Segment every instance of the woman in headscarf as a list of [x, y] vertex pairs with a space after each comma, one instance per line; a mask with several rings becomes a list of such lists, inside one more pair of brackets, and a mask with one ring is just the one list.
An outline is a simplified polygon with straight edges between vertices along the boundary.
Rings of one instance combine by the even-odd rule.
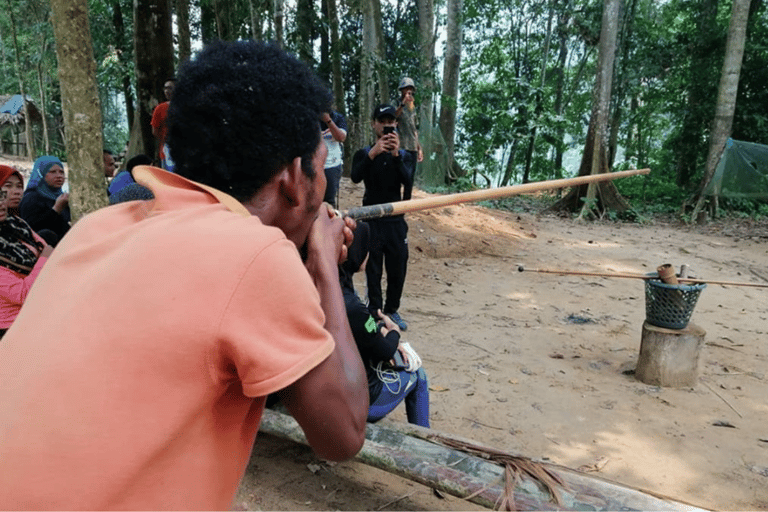
[[21, 174], [11, 167], [0, 165], [0, 334], [0, 339], [14, 321], [33, 283], [53, 249], [41, 237], [36, 234], [24, 220], [8, 211], [8, 205], [12, 209], [18, 206], [21, 194], [14, 191], [24, 185]]
[[60, 239], [69, 230], [70, 212], [68, 204], [69, 194], [62, 191], [65, 180], [63, 164], [56, 156], [42, 156], [35, 161], [28, 185], [20, 205], [20, 216], [37, 232], [46, 229], [53, 231]]
[[339, 266], [340, 280], [350, 327], [365, 366], [368, 378], [370, 404], [367, 421], [372, 422], [379, 421], [404, 401], [408, 422], [429, 428], [429, 396], [427, 376], [421, 365], [420, 358], [407, 342], [400, 341], [400, 328], [390, 319], [379, 310], [378, 315], [381, 321], [377, 324], [366, 306], [356, 294], [353, 283], [353, 274], [365, 268], [364, 264], [367, 258], [370, 238], [369, 226], [363, 222], [358, 222], [353, 241], [348, 250], [347, 260]]

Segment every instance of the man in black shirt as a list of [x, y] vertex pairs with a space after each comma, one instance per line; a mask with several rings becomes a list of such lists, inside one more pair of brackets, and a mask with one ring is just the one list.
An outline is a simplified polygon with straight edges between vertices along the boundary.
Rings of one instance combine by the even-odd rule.
[[[397, 125], [395, 108], [385, 103], [374, 108], [372, 119], [372, 127], [377, 139], [375, 144], [359, 150], [354, 154], [351, 176], [353, 183], [364, 182], [365, 188], [363, 205], [381, 204], [410, 199], [410, 190], [412, 186], [412, 177], [403, 164], [404, 151], [400, 147], [399, 137], [395, 129]], [[379, 309], [397, 323], [401, 330], [407, 330], [407, 325], [400, 316], [398, 311], [405, 280], [408, 257], [407, 226], [403, 214], [369, 221], [371, 240], [369, 261], [366, 268], [368, 295], [368, 307], [374, 316]], [[387, 274], [386, 302], [383, 304], [381, 281], [384, 267]], [[404, 185], [408, 197], [403, 197], [401, 190]]]

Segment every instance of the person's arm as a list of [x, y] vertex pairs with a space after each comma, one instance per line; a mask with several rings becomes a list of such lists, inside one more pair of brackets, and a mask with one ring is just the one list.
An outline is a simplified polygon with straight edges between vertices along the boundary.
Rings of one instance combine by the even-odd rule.
[[372, 159], [368, 158], [368, 152], [364, 149], [359, 149], [353, 157], [353, 161], [351, 171], [351, 179], [353, 183], [358, 183], [364, 180], [370, 171], [373, 164]]
[[161, 134], [160, 130], [162, 122], [161, 116], [160, 105], [157, 105], [153, 111], [151, 121], [152, 133], [155, 138], [159, 139]]
[[338, 267], [339, 261], [346, 257], [345, 242], [351, 242], [352, 233], [349, 222], [333, 216], [333, 211], [322, 209], [309, 234], [306, 266], [320, 296], [321, 307], [325, 315], [325, 329], [330, 332], [336, 342], [335, 347], [330, 356], [293, 384], [279, 392], [281, 399], [303, 430], [311, 447], [319, 457], [330, 460], [344, 460], [353, 456], [360, 450], [365, 438], [365, 427], [369, 403], [366, 374], [348, 323], [343, 296], [339, 282]]
[[30, 192], [24, 196], [20, 205], [20, 215], [30, 226], [33, 230], [50, 229], [58, 234], [66, 232], [69, 228], [69, 224], [60, 213], [55, 210], [49, 203], [46, 204], [36, 192]]
[[417, 149], [417, 162], [422, 162], [424, 157], [421, 144], [420, 143], [419, 135], [418, 130], [415, 130], [415, 137]]
[[347, 134], [345, 130], [338, 126], [336, 124], [332, 116], [331, 117], [327, 112], [322, 119], [326, 124], [334, 140], [338, 142], [344, 142], [346, 138]]
[[13, 304], [22, 305], [24, 302], [34, 282], [45, 264], [53, 249], [50, 245], [46, 245], [37, 261], [28, 275], [23, 276], [5, 267], [0, 266], [0, 297], [7, 302]]
[[[407, 188], [412, 188], [413, 184], [413, 177], [408, 171], [405, 165], [403, 160], [404, 150], [399, 152], [397, 156], [393, 160], [396, 166], [396, 168], [402, 184]], [[403, 198], [406, 199], [411, 199], [409, 198]]]
[[392, 358], [399, 345], [400, 335], [399, 329], [392, 329], [385, 326], [379, 326], [373, 316], [369, 313], [368, 309], [354, 293], [345, 292], [347, 315], [354, 339], [362, 357], [364, 363], [369, 360], [374, 361], [388, 361]]

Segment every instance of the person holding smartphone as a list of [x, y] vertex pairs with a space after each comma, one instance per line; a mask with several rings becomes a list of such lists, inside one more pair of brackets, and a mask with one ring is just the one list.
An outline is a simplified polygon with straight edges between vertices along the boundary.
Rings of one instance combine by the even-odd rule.
[[[399, 102], [396, 112], [398, 124], [398, 130], [400, 137], [402, 147], [405, 151], [405, 157], [404, 162], [406, 169], [410, 172], [412, 181], [415, 182], [417, 163], [423, 161], [423, 151], [419, 140], [418, 125], [418, 113], [415, 107], [415, 82], [410, 77], [403, 77], [398, 87], [400, 94]], [[410, 198], [411, 190], [410, 189], [405, 192], [406, 198]]]
[[[365, 189], [362, 205], [371, 205], [395, 202], [410, 199], [409, 192], [413, 185], [412, 176], [404, 165], [405, 152], [400, 148], [400, 139], [397, 131], [396, 108], [387, 104], [380, 104], [373, 110], [371, 126], [376, 137], [376, 144], [359, 149], [354, 155], [351, 176], [353, 183], [364, 183]], [[369, 221], [371, 234], [370, 257], [366, 270], [369, 310], [375, 317], [380, 309], [395, 322], [403, 332], [409, 327], [398, 312], [405, 282], [408, 257], [408, 226], [402, 214]], [[381, 282], [385, 267], [387, 276], [386, 301], [383, 300]]]
[[370, 229], [367, 222], [357, 222], [352, 244], [348, 247], [347, 258], [339, 267], [339, 274], [347, 315], [354, 339], [366, 369], [370, 403], [367, 420], [372, 423], [378, 421], [394, 410], [401, 403], [405, 403], [406, 415], [409, 423], [429, 428], [429, 394], [427, 374], [421, 365], [421, 359], [409, 343], [402, 340], [399, 327], [387, 316], [380, 311], [371, 314], [354, 289], [353, 277], [355, 273], [366, 268], [370, 238]]

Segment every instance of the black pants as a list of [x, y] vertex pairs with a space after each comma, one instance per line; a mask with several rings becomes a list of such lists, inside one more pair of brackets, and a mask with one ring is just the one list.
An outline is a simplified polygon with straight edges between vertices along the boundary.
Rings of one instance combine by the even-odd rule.
[[[404, 217], [367, 221], [370, 227], [370, 251], [366, 271], [369, 305], [369, 310], [375, 318], [376, 310], [381, 309], [386, 314], [398, 311], [406, 276], [408, 257], [408, 243], [407, 239], [408, 227]], [[382, 303], [382, 289], [381, 282], [384, 268], [386, 270], [387, 278], [386, 303]]]
[[406, 150], [403, 160], [403, 164], [410, 176], [411, 185], [404, 185], [403, 200], [410, 200], [412, 197], [412, 189], [416, 179], [416, 169], [418, 157], [418, 151], [410, 151]]
[[339, 165], [339, 166], [324, 169], [327, 184], [324, 196], [324, 202], [331, 204], [335, 209], [337, 206], [337, 201], [336, 201], [339, 189], [340, 179], [342, 175], [343, 166]]

